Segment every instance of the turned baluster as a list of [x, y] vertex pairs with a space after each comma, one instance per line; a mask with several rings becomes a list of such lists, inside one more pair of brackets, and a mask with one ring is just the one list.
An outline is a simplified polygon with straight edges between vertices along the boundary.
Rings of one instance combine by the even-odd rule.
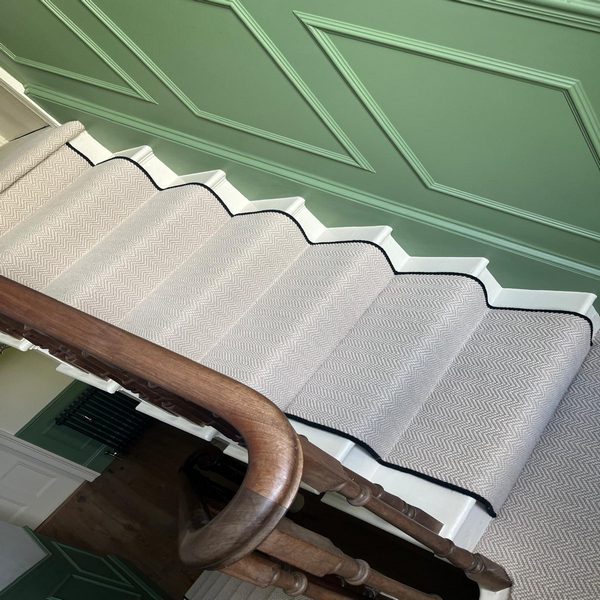
[[365, 561], [347, 556], [327, 538], [294, 523], [285, 517], [278, 524], [276, 528], [258, 547], [260, 551], [320, 578], [329, 575], [336, 575], [344, 579], [347, 584], [354, 586], [362, 585], [375, 589], [400, 600], [439, 600], [439, 596], [425, 593], [394, 580], [372, 569]]
[[342, 483], [349, 480], [368, 487], [374, 496], [390, 506], [395, 510], [420, 523], [436, 533], [440, 531], [443, 525], [433, 517], [424, 511], [407, 503], [398, 497], [385, 491], [381, 485], [373, 483], [360, 475], [344, 467], [338, 460], [316, 447], [304, 436], [299, 436], [306, 456], [303, 480], [319, 492], [333, 491]]
[[262, 588], [273, 586], [281, 589], [288, 595], [293, 597], [301, 595], [316, 600], [352, 600], [351, 597], [321, 586], [309, 580], [305, 574], [297, 571], [286, 571], [280, 566], [267, 559], [255, 554], [251, 554], [220, 571]]
[[351, 505], [367, 509], [396, 527], [403, 532], [428, 548], [437, 556], [445, 559], [454, 566], [461, 569], [472, 579], [489, 591], [498, 591], [510, 587], [512, 583], [510, 578], [502, 567], [482, 555], [473, 553], [457, 546], [450, 540], [440, 536], [375, 496], [370, 485], [362, 484], [352, 480], [338, 461], [310, 443], [306, 438], [301, 437], [304, 457], [304, 468], [302, 480], [319, 492], [337, 492], [344, 496]]
[[400, 498], [388, 492], [379, 484], [373, 483], [356, 473], [345, 467], [343, 467], [350, 479], [359, 484], [368, 486], [375, 497], [381, 500], [408, 517], [437, 533], [442, 529], [443, 524], [423, 510], [409, 504]]

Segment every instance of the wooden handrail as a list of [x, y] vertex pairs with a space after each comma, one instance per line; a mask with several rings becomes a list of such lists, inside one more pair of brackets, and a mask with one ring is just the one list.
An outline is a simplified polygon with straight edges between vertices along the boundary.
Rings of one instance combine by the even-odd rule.
[[38, 341], [37, 332], [90, 359], [132, 375], [134, 379], [143, 380], [170, 392], [176, 411], [203, 425], [203, 420], [194, 416], [195, 409], [201, 408], [226, 420], [242, 437], [248, 449], [249, 465], [242, 486], [224, 510], [206, 526], [191, 530], [181, 539], [180, 550], [182, 560], [202, 568], [219, 569], [235, 563], [255, 549], [273, 530], [291, 504], [297, 492], [302, 474], [302, 450], [297, 436], [284, 414], [268, 399], [245, 385], [177, 354], [91, 316], [29, 288], [0, 276], [0, 313], [13, 322], [25, 325], [21, 336]]

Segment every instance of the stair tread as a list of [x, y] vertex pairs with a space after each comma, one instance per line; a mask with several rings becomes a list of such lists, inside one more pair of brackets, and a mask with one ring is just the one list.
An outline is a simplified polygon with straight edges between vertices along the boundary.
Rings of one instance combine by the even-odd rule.
[[48, 295], [113, 324], [118, 324], [181, 266], [229, 220], [227, 213], [211, 192], [199, 186], [182, 186], [158, 192], [122, 222], [71, 267], [59, 276], [44, 290]]
[[115, 227], [157, 192], [147, 178], [131, 163], [119, 160], [107, 162], [88, 170], [61, 192], [48, 201], [36, 212], [25, 219], [0, 238], [0, 273], [40, 291], [79, 259]]
[[91, 168], [89, 164], [79, 155], [67, 146], [62, 146], [22, 176], [0, 194], [0, 236], [4, 234], [41, 208], [49, 200], [62, 191], [78, 177]]
[[261, 392], [280, 407], [284, 409], [390, 279], [393, 275], [387, 263], [379, 251], [371, 245], [350, 243], [309, 246], [251, 308], [245, 316], [202, 360], [205, 365], [236, 379]]
[[83, 125], [78, 122], [70, 122], [58, 127], [48, 127], [21, 137], [0, 148], [0, 192], [4, 191], [58, 149], [84, 131]]
[[443, 481], [477, 493], [497, 510], [504, 501], [543, 430], [589, 351], [589, 328], [583, 320], [571, 315], [519, 311], [489, 310], [387, 457], [388, 461], [430, 476], [443, 474]]
[[481, 319], [486, 309], [481, 285], [471, 279], [447, 275], [411, 275], [393, 277], [387, 285], [287, 408], [288, 412], [366, 440], [379, 456], [385, 457], [420, 408], [443, 373]]
[[514, 581], [512, 600], [560, 600], [570, 598], [581, 600], [597, 600], [600, 588], [600, 574], [597, 557], [600, 544], [600, 528], [598, 524], [598, 507], [600, 503], [600, 469], [597, 464], [600, 453], [600, 340], [597, 335], [596, 342], [540, 439], [497, 517], [491, 524], [476, 549], [505, 567]]
[[203, 246], [195, 253], [141, 304], [123, 320], [120, 327], [195, 360], [200, 360], [248, 310], [260, 295], [266, 290], [307, 246], [302, 235], [286, 216], [275, 213], [245, 215], [231, 219]]

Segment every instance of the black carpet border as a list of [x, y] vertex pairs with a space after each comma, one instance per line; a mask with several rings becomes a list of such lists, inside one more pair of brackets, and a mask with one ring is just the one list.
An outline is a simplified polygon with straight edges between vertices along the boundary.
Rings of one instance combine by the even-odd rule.
[[353, 436], [353, 435], [329, 426], [320, 424], [298, 416], [291, 413], [284, 412], [287, 418], [326, 432], [332, 433], [345, 438], [359, 446], [363, 449], [379, 464], [388, 468], [405, 473], [407, 473], [445, 488], [470, 496], [483, 505], [490, 516], [495, 518], [497, 514], [492, 504], [486, 499], [478, 494], [460, 486], [445, 481], [409, 468], [401, 466], [388, 462], [381, 458], [375, 450], [368, 444], [362, 440]]

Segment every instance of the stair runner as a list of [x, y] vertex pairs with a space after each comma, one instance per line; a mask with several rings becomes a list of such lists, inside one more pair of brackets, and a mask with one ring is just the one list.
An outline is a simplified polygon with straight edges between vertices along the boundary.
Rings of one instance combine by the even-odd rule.
[[118, 156], [95, 166], [67, 143], [84, 130], [78, 122], [36, 132], [0, 148], [0, 274], [233, 377], [262, 392], [291, 417], [345, 435], [370, 450], [382, 463], [460, 490], [480, 500], [492, 515], [502, 506], [590, 348], [591, 323], [585, 316], [565, 311], [490, 308], [483, 285], [473, 276], [455, 273], [396, 273], [383, 250], [369, 241], [310, 243], [292, 216], [275, 210], [232, 215], [213, 191], [195, 182], [161, 190], [139, 164]]
[[[453, 273], [395, 273], [383, 250], [369, 242], [310, 243], [292, 217], [282, 212], [266, 211], [232, 216], [215, 193], [198, 183], [159, 189], [141, 167], [129, 159], [115, 157], [95, 167], [67, 143], [84, 130], [79, 122], [38, 131], [0, 148], [0, 273], [237, 379], [264, 393], [291, 417], [346, 435], [369, 449], [385, 464], [459, 489], [481, 500], [491, 512], [503, 508], [477, 548], [505, 566], [515, 579], [515, 599], [576, 597], [582, 600], [596, 598], [600, 583], [594, 560], [600, 537], [597, 515], [600, 484], [600, 351], [590, 348], [590, 322], [579, 314], [558, 311], [494, 309], [487, 305], [484, 287], [475, 277]], [[274, 598], [283, 592], [250, 588], [221, 574], [206, 575], [201, 581], [211, 581], [210, 598]], [[579, 371], [563, 402], [558, 404]]]

